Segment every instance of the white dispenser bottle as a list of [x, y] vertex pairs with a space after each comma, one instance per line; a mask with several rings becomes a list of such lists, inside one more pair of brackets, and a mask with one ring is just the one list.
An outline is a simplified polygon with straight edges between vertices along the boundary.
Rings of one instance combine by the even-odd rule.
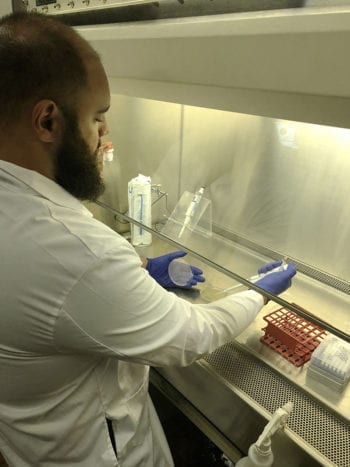
[[248, 451], [248, 456], [242, 458], [236, 463], [236, 467], [271, 467], [274, 459], [271, 447], [271, 436], [279, 429], [284, 427], [293, 408], [293, 403], [290, 401], [281, 408], [278, 408], [273, 415], [270, 421], [266, 426], [256, 442], [251, 445]]

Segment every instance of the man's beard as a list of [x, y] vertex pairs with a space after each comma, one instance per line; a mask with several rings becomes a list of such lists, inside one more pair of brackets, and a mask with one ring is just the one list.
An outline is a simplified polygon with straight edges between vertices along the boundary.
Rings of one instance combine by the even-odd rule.
[[75, 116], [70, 112], [64, 111], [65, 121], [65, 129], [60, 146], [57, 151], [55, 159], [55, 181], [72, 195], [81, 200], [85, 200], [94, 201], [102, 194], [105, 188], [98, 165], [98, 148], [92, 153], [81, 134]]

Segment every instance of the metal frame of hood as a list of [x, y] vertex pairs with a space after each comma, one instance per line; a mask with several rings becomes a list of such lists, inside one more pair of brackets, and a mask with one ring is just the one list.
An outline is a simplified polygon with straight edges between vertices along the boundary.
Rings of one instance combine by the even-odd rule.
[[[59, 16], [65, 22], [71, 25], [82, 25], [103, 24], [134, 21], [142, 21], [172, 18], [189, 17], [258, 11], [298, 8], [305, 6], [305, 0], [189, 0], [161, 0], [157, 1], [147, 0], [125, 0], [124, 4], [114, 4], [113, 0], [107, 0], [99, 5], [91, 5], [91, 2], [77, 0], [70, 2], [71, 6], [66, 5], [62, 6], [61, 0], [57, 0], [51, 4], [36, 6], [35, 0], [29, 0], [25, 2], [21, 0], [12, 0], [13, 11], [35, 11]], [[323, 4], [324, 0], [319, 0]]]

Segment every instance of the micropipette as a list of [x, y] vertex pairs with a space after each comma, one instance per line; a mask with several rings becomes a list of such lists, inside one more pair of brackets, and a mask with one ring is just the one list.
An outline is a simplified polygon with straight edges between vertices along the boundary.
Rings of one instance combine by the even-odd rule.
[[189, 225], [192, 219], [204, 193], [205, 187], [201, 187], [194, 195], [191, 202], [188, 207], [186, 211], [185, 218], [183, 225], [178, 236], [180, 239], [183, 234], [185, 230]]
[[[283, 259], [282, 264], [271, 270], [264, 273], [259, 274], [252, 276], [248, 279], [250, 282], [254, 283], [265, 276], [272, 273], [281, 271], [285, 270], [288, 266], [288, 264], [285, 259]], [[231, 286], [223, 290], [224, 294], [225, 293], [229, 292], [237, 288], [242, 287], [242, 284], [236, 284], [238, 285]]]

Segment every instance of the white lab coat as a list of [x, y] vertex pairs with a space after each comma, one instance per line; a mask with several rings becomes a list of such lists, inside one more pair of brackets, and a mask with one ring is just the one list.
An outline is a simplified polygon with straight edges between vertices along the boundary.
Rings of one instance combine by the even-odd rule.
[[[18, 467], [49, 467], [62, 465], [88, 467], [166, 467], [174, 465], [160, 425], [148, 395], [148, 366], [187, 365], [230, 340], [248, 326], [262, 306], [263, 297], [252, 290], [205, 305], [191, 304], [164, 290], [140, 266], [140, 259], [128, 242], [106, 226], [95, 220], [83, 205], [54, 182], [34, 172], [0, 160], [0, 382], [0, 450], [11, 465]], [[106, 417], [113, 420], [118, 456], [116, 460], [107, 429]]]

